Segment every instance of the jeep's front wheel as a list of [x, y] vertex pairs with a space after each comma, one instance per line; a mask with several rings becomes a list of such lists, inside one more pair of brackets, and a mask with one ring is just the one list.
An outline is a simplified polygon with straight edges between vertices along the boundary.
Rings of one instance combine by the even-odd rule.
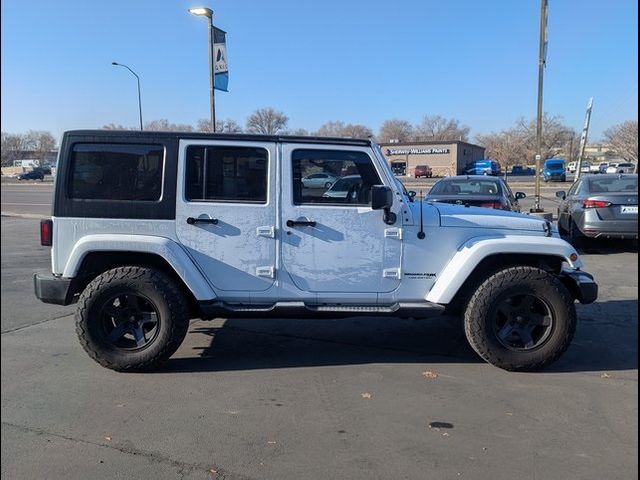
[[513, 267], [498, 272], [486, 279], [472, 297], [465, 311], [464, 319], [466, 336], [473, 349], [486, 361], [500, 368], [512, 371], [532, 371], [546, 367], [559, 358], [569, 346], [574, 335], [576, 327], [576, 312], [573, 298], [566, 288], [554, 275], [535, 267]]
[[186, 299], [174, 281], [158, 270], [136, 266], [127, 266], [112, 269], [96, 277], [81, 294], [75, 316], [77, 333], [81, 344], [90, 357], [104, 367], [119, 371], [143, 371], [152, 369], [172, 355], [182, 343], [189, 327], [189, 317]]

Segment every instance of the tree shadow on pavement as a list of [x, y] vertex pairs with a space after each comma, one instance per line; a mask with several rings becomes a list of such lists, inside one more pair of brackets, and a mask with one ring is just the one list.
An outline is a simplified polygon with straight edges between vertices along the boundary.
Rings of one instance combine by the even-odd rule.
[[[459, 321], [448, 317], [437, 317], [425, 319], [403, 319], [388, 317], [358, 318], [337, 319], [288, 319], [242, 318], [211, 322], [195, 321], [181, 350], [157, 371], [162, 373], [181, 372], [226, 371], [383, 363], [478, 363], [482, 361], [468, 345]], [[637, 300], [619, 300], [579, 306], [579, 325], [573, 344], [561, 359], [549, 368], [545, 372], [608, 371], [637, 369]]]

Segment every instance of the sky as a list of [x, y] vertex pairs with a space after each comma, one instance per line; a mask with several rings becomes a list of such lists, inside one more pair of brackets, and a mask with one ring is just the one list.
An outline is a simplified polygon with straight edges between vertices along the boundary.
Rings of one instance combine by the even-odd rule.
[[[536, 111], [540, 0], [301, 1], [214, 0], [94, 0], [1, 0], [1, 130], [12, 133], [47, 129], [59, 138], [64, 130], [101, 127], [110, 123], [133, 126], [138, 124], [136, 79], [124, 69], [110, 65], [113, 60], [128, 65], [141, 76], [144, 121], [165, 118], [171, 122], [193, 124], [209, 115], [208, 36], [205, 18], [188, 15], [187, 8], [206, 5], [214, 10], [215, 25], [228, 32], [229, 92], [216, 92], [217, 119], [233, 119], [242, 124], [256, 108], [273, 107], [289, 116], [289, 128], [313, 130], [330, 120], [365, 124], [376, 132], [385, 119], [400, 118], [417, 124], [425, 114], [457, 118], [471, 128], [471, 136], [509, 128], [519, 117], [535, 118]], [[636, 0], [549, 0], [548, 54], [544, 82], [544, 111], [562, 116], [566, 124], [581, 131], [588, 99], [594, 97], [590, 139], [598, 140], [608, 126], [638, 117], [638, 9]]]

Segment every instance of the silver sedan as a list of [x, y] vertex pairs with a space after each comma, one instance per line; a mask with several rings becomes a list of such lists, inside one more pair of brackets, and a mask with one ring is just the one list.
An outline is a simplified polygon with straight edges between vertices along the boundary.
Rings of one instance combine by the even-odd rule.
[[556, 192], [556, 196], [561, 199], [558, 209], [558, 225], [560, 232], [568, 235], [570, 242], [576, 245], [585, 237], [598, 238], [638, 239], [638, 174], [620, 174], [618, 175], [586, 175], [581, 177], [571, 188], [568, 192], [562, 191]]

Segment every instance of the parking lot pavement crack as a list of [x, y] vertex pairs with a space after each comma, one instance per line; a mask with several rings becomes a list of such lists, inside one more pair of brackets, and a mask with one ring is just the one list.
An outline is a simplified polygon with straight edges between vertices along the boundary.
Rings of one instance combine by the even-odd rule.
[[71, 316], [74, 314], [72, 313], [67, 313], [32, 323], [31, 324], [23, 325], [17, 327], [4, 330], [1, 333], [2, 335], [12, 333], [18, 331], [36, 326], [52, 321]]
[[139, 456], [147, 459], [152, 462], [160, 463], [176, 469], [181, 478], [188, 474], [199, 471], [207, 473], [212, 479], [219, 480], [255, 480], [254, 478], [241, 475], [233, 474], [219, 467], [214, 464], [208, 465], [184, 462], [173, 459], [157, 452], [152, 452], [139, 449], [129, 446], [122, 446], [77, 438], [47, 430], [42, 428], [2, 421], [2, 425], [16, 430], [22, 432], [42, 436], [49, 436], [65, 440], [76, 443], [114, 450], [127, 455]]

